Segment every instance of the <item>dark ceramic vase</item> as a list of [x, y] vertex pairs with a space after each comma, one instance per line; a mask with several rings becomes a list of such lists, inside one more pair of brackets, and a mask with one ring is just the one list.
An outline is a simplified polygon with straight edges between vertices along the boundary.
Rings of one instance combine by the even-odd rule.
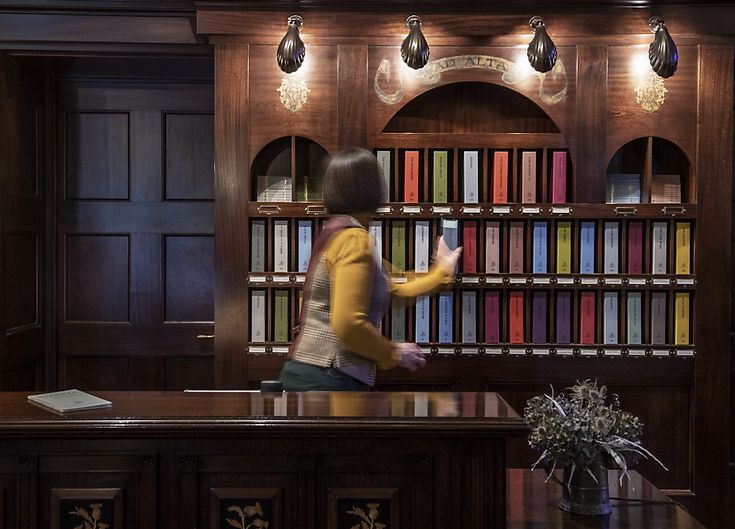
[[562, 493], [562, 498], [559, 504], [560, 508], [571, 513], [585, 515], [606, 515], [611, 513], [612, 509], [609, 498], [607, 468], [600, 462], [596, 462], [590, 468], [591, 474], [583, 469], [576, 469], [570, 480], [571, 467], [566, 467], [563, 474]]

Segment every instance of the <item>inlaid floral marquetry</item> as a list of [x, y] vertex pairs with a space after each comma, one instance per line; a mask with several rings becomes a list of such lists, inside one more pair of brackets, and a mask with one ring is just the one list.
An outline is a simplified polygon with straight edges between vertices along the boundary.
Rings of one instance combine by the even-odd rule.
[[112, 522], [113, 518], [113, 500], [108, 500], [95, 499], [85, 500], [68, 499], [59, 501], [59, 529], [115, 529]]
[[329, 518], [328, 529], [398, 529], [398, 489], [359, 489], [330, 489], [329, 494]]
[[280, 529], [281, 525], [280, 516], [280, 489], [240, 488], [212, 488], [211, 493], [211, 529]]

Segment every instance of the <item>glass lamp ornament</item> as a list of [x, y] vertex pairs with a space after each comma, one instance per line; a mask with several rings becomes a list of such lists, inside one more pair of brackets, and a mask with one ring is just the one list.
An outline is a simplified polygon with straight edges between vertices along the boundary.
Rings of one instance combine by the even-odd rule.
[[422, 21], [420, 17], [416, 15], [410, 15], [406, 21], [406, 25], [409, 29], [409, 33], [403, 41], [401, 45], [401, 55], [404, 62], [412, 69], [421, 69], [429, 62], [430, 51], [428, 43], [421, 30]]
[[546, 30], [544, 21], [541, 17], [535, 16], [530, 19], [529, 25], [534, 31], [534, 36], [528, 47], [527, 52], [528, 61], [535, 70], [541, 73], [549, 72], [557, 62], [557, 48], [548, 34]]
[[654, 40], [649, 46], [649, 60], [651, 67], [656, 74], [663, 78], [669, 78], [676, 72], [678, 65], [678, 50], [666, 27], [663, 18], [656, 16], [649, 17], [649, 27], [651, 31], [655, 33]]
[[289, 74], [297, 71], [301, 66], [305, 57], [305, 46], [300, 37], [300, 30], [303, 25], [303, 18], [297, 15], [291, 15], [287, 21], [287, 30], [277, 49], [277, 62], [280, 69], [285, 73]]

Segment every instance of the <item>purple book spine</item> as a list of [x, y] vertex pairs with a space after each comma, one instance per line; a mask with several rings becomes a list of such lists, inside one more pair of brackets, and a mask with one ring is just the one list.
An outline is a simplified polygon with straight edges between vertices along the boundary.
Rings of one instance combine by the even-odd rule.
[[485, 293], [485, 343], [496, 344], [500, 342], [499, 323], [500, 319], [499, 300], [499, 292], [495, 291], [489, 291]]
[[547, 292], [534, 292], [532, 300], [532, 342], [535, 344], [540, 344], [547, 343]]
[[561, 344], [567, 344], [571, 342], [571, 330], [570, 326], [571, 320], [571, 292], [565, 291], [558, 291], [556, 297], [556, 343]]

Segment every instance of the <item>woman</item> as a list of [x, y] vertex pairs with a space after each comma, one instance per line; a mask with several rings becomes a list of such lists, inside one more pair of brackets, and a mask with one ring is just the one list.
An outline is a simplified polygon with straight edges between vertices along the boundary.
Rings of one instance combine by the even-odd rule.
[[387, 369], [398, 366], [414, 371], [425, 364], [423, 353], [416, 344], [393, 342], [382, 336], [379, 326], [388, 307], [390, 296], [412, 297], [425, 294], [452, 282], [461, 247], [451, 252], [441, 238], [438, 242], [434, 266], [424, 277], [401, 283], [391, 281], [381, 265], [374, 240], [366, 229], [378, 206], [385, 201], [387, 191], [376, 158], [371, 152], [361, 148], [348, 148], [337, 154], [327, 169], [324, 182], [324, 204], [332, 217], [325, 226], [314, 245], [308, 269], [298, 331], [287, 362], [281, 371], [281, 380], [285, 391], [338, 390], [354, 391], [369, 390], [375, 383], [376, 368]]

